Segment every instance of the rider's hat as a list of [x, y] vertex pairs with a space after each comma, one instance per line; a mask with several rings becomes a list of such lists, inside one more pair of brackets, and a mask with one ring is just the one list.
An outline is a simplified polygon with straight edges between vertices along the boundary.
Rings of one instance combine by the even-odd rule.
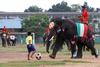
[[82, 8], [86, 8], [85, 4], [84, 6], [83, 4]]

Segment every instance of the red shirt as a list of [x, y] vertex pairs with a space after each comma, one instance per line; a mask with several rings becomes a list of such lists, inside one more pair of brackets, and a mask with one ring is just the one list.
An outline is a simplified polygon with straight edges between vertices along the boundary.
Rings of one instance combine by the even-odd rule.
[[7, 31], [5, 25], [4, 28], [2, 30], [3, 33], [6, 33]]
[[87, 23], [88, 19], [88, 13], [86, 9], [83, 9], [82, 12], [82, 21], [81, 19], [82, 23]]

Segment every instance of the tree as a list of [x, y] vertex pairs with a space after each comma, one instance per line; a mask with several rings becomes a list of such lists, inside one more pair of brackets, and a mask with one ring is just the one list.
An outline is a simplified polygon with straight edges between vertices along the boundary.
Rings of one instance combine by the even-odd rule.
[[67, 2], [62, 1], [62, 2], [52, 6], [52, 8], [47, 11], [49, 12], [64, 12], [71, 11], [71, 7], [68, 6]]
[[27, 18], [22, 21], [22, 29], [23, 27], [24, 31], [28, 31], [26, 32], [30, 31], [35, 33], [36, 37], [39, 37], [43, 35], [45, 27], [48, 25], [49, 20], [47, 15], [33, 15], [35, 16], [31, 16]]
[[42, 12], [43, 9], [36, 6], [30, 6], [29, 8], [24, 10], [24, 12]]
[[96, 8], [96, 12], [100, 12], [100, 8]]
[[73, 4], [72, 3], [71, 8], [73, 12], [81, 11], [81, 5], [77, 4]]
[[87, 2], [84, 2], [84, 4], [87, 8], [88, 12], [93, 12], [94, 10], [94, 8], [89, 6]]

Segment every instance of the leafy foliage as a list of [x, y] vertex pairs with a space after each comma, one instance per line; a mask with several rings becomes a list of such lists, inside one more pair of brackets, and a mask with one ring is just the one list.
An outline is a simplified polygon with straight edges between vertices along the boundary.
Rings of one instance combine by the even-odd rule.
[[24, 10], [24, 12], [42, 12], [43, 9], [36, 6], [30, 6], [29, 8]]
[[[81, 10], [81, 6], [83, 6], [79, 4], [73, 4], [70, 6], [68, 6], [68, 3], [63, 1], [61, 3], [53, 4], [52, 7], [47, 10], [44, 11], [49, 12], [75, 12]], [[24, 12], [42, 12], [43, 10], [44, 9], [37, 7], [39, 6], [30, 6], [29, 8], [24, 10]], [[83, 5], [86, 5], [87, 9], [89, 12], [93, 12], [94, 10], [94, 8], [90, 6], [89, 6], [87, 2], [86, 3], [85, 1]], [[99, 7], [97, 10], [99, 11]]]
[[42, 35], [44, 31], [44, 29], [47, 25], [49, 21], [48, 17], [46, 16], [48, 15], [33, 15], [35, 16], [31, 16], [27, 18], [22, 21], [22, 27], [24, 30], [25, 31], [30, 31], [35, 33], [37, 37], [38, 36], [42, 36]]
[[68, 6], [67, 2], [62, 1], [62, 2], [52, 6], [52, 8], [47, 11], [49, 12], [62, 12], [71, 11], [71, 7]]
[[84, 5], [88, 8], [86, 9], [90, 12], [93, 12], [94, 10], [94, 8], [89, 6], [87, 2], [84, 2]]
[[80, 11], [81, 11], [81, 5], [77, 4], [73, 4], [72, 3], [71, 8], [73, 12]]

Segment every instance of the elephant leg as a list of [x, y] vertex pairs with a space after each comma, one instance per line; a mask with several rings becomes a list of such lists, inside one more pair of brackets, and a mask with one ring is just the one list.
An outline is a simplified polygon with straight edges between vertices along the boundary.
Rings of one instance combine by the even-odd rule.
[[88, 41], [86, 45], [91, 51], [92, 55], [94, 55], [97, 59], [98, 57], [98, 51], [94, 46], [94, 42], [92, 41]]
[[75, 56], [77, 55], [76, 52], [77, 54], [76, 48], [76, 44], [71, 44], [71, 58], [77, 57]]
[[69, 51], [71, 50], [71, 45], [72, 45], [70, 41], [68, 40], [65, 41], [65, 42]]
[[55, 45], [55, 41], [51, 46], [51, 49], [53, 49]]
[[50, 45], [51, 42], [49, 40], [46, 45], [46, 52], [49, 53], [49, 49]]
[[45, 46], [46, 42], [44, 36], [43, 39], [43, 46]]
[[78, 50], [77, 48], [77, 54], [76, 58], [82, 58], [83, 54], [82, 47], [83, 49], [83, 43], [79, 42], [78, 41], [77, 46]]
[[87, 50], [86, 49], [85, 43], [83, 46], [83, 51]]
[[64, 42], [64, 40], [59, 40], [61, 41], [56, 41], [54, 46], [53, 51], [51, 55], [49, 55], [50, 58], [55, 59], [57, 53], [61, 48]]

